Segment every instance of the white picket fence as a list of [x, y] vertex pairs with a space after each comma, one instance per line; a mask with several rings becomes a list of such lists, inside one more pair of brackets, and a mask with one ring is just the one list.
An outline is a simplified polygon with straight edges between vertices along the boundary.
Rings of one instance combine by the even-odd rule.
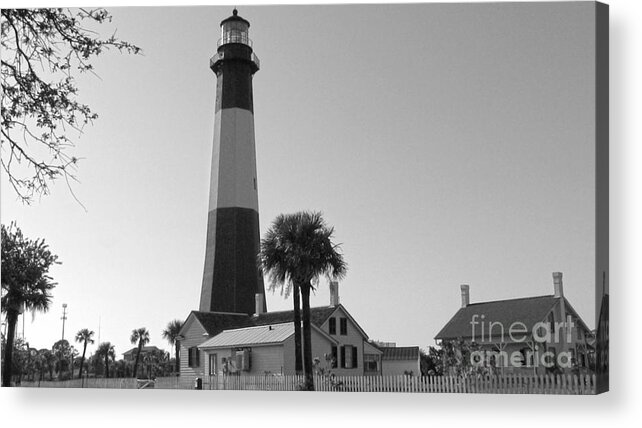
[[[478, 393], [501, 394], [575, 394], [580, 395], [596, 394], [596, 375], [544, 375], [536, 376], [514, 375], [482, 377], [426, 376], [422, 377], [402, 376], [336, 376], [332, 378], [325, 376], [315, 376], [314, 381], [316, 391], [373, 392], [436, 393]], [[22, 382], [22, 387], [58, 388], [100, 388], [123, 389], [149, 388], [160, 389], [195, 389], [194, 378], [166, 377], [150, 381], [138, 380], [130, 378], [122, 379], [78, 379], [63, 381]], [[304, 382], [303, 376], [264, 375], [265, 376], [213, 376], [203, 379], [202, 388], [208, 390], [277, 391], [298, 391]]]
[[76, 379], [64, 381], [23, 382], [20, 386], [25, 387], [56, 388], [89, 388], [112, 389], [193, 389], [194, 384], [193, 380], [176, 377], [166, 377], [162, 378], [158, 378], [152, 381], [143, 379], [125, 378], [98, 378]]

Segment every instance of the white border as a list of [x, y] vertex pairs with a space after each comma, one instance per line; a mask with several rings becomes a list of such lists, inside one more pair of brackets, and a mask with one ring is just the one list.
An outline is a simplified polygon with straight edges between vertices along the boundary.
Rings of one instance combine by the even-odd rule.
[[[0, 389], [0, 404], [3, 426], [55, 426], [117, 427], [143, 423], [147, 426], [204, 426], [221, 423], [242, 426], [352, 426], [471, 426], [618, 426], [628, 421], [640, 423], [642, 414], [639, 323], [634, 315], [640, 312], [642, 281], [639, 270], [642, 240], [640, 222], [642, 215], [642, 134], [640, 130], [642, 108], [639, 76], [642, 76], [642, 3], [638, 0], [610, 0], [611, 114], [610, 130], [611, 157], [610, 166], [611, 244], [610, 248], [611, 290], [611, 392], [597, 397], [555, 396], [432, 395], [385, 394], [263, 393], [167, 391]], [[170, 5], [178, 2], [68, 1], [47, 1], [25, 2], [31, 6], [52, 5], [94, 5], [109, 6], [155, 4]], [[2, 7], [26, 7], [24, 2], [2, 1]], [[234, 0], [235, 5], [270, 2]], [[193, 0], [188, 4], [212, 4], [212, 2]], [[281, 0], [280, 4], [299, 3]]]

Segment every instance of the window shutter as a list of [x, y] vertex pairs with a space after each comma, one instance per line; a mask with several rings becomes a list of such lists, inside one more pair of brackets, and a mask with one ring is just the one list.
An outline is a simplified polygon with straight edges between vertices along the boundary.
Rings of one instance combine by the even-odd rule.
[[346, 353], [345, 346], [341, 346], [340, 351], [341, 359], [340, 366], [341, 368], [345, 368], [346, 366], [346, 358], [345, 360]]
[[338, 364], [338, 351], [336, 346], [332, 346], [332, 357], [333, 359], [331, 367], [333, 368], [337, 368]]
[[352, 368], [357, 368], [358, 366], [358, 354], [357, 352], [358, 348], [354, 346], [352, 346]]

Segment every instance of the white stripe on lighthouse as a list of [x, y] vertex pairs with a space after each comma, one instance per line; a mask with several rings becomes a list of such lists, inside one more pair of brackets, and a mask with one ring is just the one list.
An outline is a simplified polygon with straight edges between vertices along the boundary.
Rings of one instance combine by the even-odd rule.
[[218, 111], [215, 116], [214, 143], [213, 142], [212, 162], [213, 172], [218, 170], [218, 174], [211, 174], [209, 209], [236, 207], [253, 209], [258, 212], [258, 199], [256, 175], [256, 160], [253, 112], [239, 108], [226, 108]]

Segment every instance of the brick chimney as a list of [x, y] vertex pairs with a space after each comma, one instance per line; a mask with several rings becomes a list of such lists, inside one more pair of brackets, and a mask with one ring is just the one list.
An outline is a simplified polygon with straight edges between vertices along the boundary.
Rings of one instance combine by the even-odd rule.
[[570, 334], [573, 333], [569, 330], [570, 326], [567, 323], [568, 322], [563, 289], [562, 272], [553, 272], [554, 292], [554, 297], [559, 298], [559, 321], [566, 323], [560, 328], [560, 344], [561, 346], [560, 351], [566, 352], [570, 343]]
[[462, 308], [463, 308], [467, 307], [470, 303], [470, 295], [469, 291], [470, 289], [469, 285], [465, 284], [460, 285], [461, 291], [461, 296]]
[[562, 273], [563, 272], [553, 272], [554, 294], [554, 296], [559, 298], [564, 296], [563, 290]]
[[256, 293], [255, 296], [255, 315], [259, 315], [263, 313], [264, 313], [264, 309], [263, 305], [264, 297], [262, 293]]
[[331, 281], [330, 284], [330, 306], [335, 307], [339, 305], [339, 293], [338, 289], [340, 284], [336, 281]]

